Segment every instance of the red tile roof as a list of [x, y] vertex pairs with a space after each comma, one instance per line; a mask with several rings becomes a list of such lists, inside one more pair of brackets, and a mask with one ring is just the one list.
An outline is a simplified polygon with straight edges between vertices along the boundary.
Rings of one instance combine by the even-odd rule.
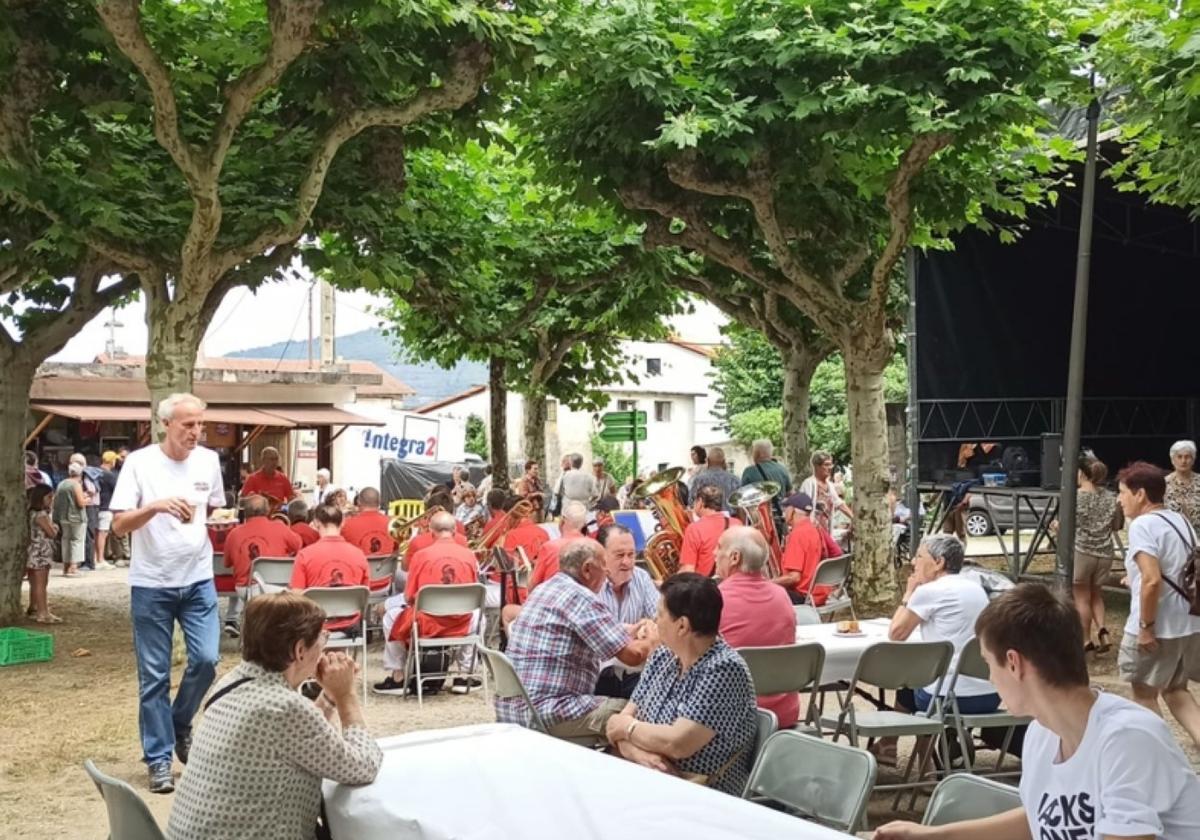
[[420, 414], [427, 414], [466, 399], [487, 391], [488, 386], [484, 385], [476, 385], [462, 392], [425, 405], [415, 409], [415, 413]]

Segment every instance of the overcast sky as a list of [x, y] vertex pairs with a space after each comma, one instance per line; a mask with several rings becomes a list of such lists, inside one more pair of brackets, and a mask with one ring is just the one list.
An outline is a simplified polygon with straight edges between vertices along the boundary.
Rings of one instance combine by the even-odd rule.
[[[245, 349], [290, 340], [303, 344], [308, 338], [308, 282], [301, 278], [264, 285], [256, 293], [244, 288], [232, 291], [222, 303], [207, 332], [202, 349], [207, 356], [218, 356]], [[382, 302], [370, 293], [361, 292], [337, 292], [336, 335], [344, 335], [380, 326], [380, 320], [369, 312]], [[114, 314], [110, 309], [88, 324], [53, 360], [58, 361], [89, 362], [104, 350], [110, 332], [104, 325]], [[713, 343], [720, 340], [718, 326], [725, 320], [716, 309], [705, 304], [697, 304], [697, 313], [673, 319], [675, 332], [685, 339], [702, 343]], [[117, 345], [130, 355], [144, 355], [147, 338], [144, 305], [139, 301], [116, 312], [120, 327], [115, 330]], [[319, 335], [319, 294], [314, 292], [313, 331]]]

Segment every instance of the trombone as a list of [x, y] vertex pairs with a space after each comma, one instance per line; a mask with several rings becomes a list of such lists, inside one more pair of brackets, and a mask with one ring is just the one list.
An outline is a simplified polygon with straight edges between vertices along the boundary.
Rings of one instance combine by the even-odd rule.
[[767, 561], [768, 572], [771, 578], [778, 578], [782, 573], [782, 549], [779, 537], [775, 527], [771, 502], [782, 489], [776, 482], [764, 481], [746, 485], [730, 494], [728, 501], [730, 507], [739, 509], [746, 524], [759, 530], [767, 542], [769, 550]]

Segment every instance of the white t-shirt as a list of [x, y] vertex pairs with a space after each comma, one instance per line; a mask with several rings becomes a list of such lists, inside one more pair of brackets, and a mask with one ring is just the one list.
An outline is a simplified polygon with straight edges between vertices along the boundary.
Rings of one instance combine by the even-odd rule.
[[[1182, 573], [1188, 558], [1188, 548], [1184, 541], [1194, 539], [1189, 523], [1181, 514], [1172, 511], [1161, 510], [1139, 516], [1130, 523], [1128, 531], [1128, 545], [1124, 565], [1129, 581], [1131, 610], [1123, 632], [1133, 635], [1139, 634], [1141, 574], [1135, 559], [1139, 551], [1157, 557], [1163, 577], [1168, 577], [1177, 585], [1181, 585]], [[1154, 632], [1156, 637], [1165, 639], [1185, 637], [1196, 631], [1190, 614], [1190, 604], [1167, 583], [1163, 582], [1160, 589]]]
[[[923, 642], [948, 641], [952, 643], [954, 652], [943, 688], [944, 695], [964, 647], [975, 635], [975, 621], [988, 602], [988, 595], [976, 580], [957, 574], [946, 574], [936, 580], [920, 585], [909, 598], [907, 608], [921, 619], [920, 632]], [[954, 693], [961, 697], [976, 696], [995, 693], [995, 689], [987, 680], [963, 675], [959, 679]], [[937, 687], [935, 682], [924, 689], [932, 695]]]
[[1171, 840], [1200, 837], [1200, 782], [1163, 720], [1148, 710], [1118, 696], [1099, 693], [1088, 717], [1085, 734], [1075, 754], [1065, 761], [1059, 760], [1060, 738], [1037, 722], [1031, 723], [1024, 739], [1020, 793], [1034, 840], [1149, 836]]
[[129, 582], [131, 586], [163, 588], [187, 586], [212, 577], [212, 549], [207, 530], [207, 508], [224, 506], [225, 497], [218, 456], [213, 450], [197, 446], [183, 462], [168, 457], [160, 445], [151, 445], [129, 454], [119, 475], [110, 506], [113, 512], [133, 510], [160, 499], [171, 497], [183, 497], [193, 505], [193, 518], [188, 524], [169, 514], [157, 514], [144, 526], [132, 532], [131, 559]]

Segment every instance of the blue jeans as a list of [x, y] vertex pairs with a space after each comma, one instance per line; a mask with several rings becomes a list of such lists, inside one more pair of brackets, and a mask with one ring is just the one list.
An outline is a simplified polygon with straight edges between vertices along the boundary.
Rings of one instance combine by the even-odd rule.
[[[213, 581], [205, 580], [183, 588], [131, 587], [131, 608], [135, 654], [137, 661], [139, 685], [139, 726], [143, 749], [143, 760], [148, 764], [170, 760], [177, 738], [190, 733], [193, 719], [215, 676], [219, 653], [220, 628], [217, 596]], [[170, 700], [170, 687], [173, 631], [176, 620], [182, 628], [187, 652], [187, 664], [174, 701]]]
[[[1000, 698], [996, 692], [982, 695], [963, 697], [958, 697], [958, 707], [960, 712], [965, 715], [988, 714], [997, 711], [1000, 705]], [[897, 704], [911, 711], [928, 711], [933, 699], [931, 695], [923, 689], [919, 688], [914, 691], [906, 689], [898, 691], [896, 696]]]

